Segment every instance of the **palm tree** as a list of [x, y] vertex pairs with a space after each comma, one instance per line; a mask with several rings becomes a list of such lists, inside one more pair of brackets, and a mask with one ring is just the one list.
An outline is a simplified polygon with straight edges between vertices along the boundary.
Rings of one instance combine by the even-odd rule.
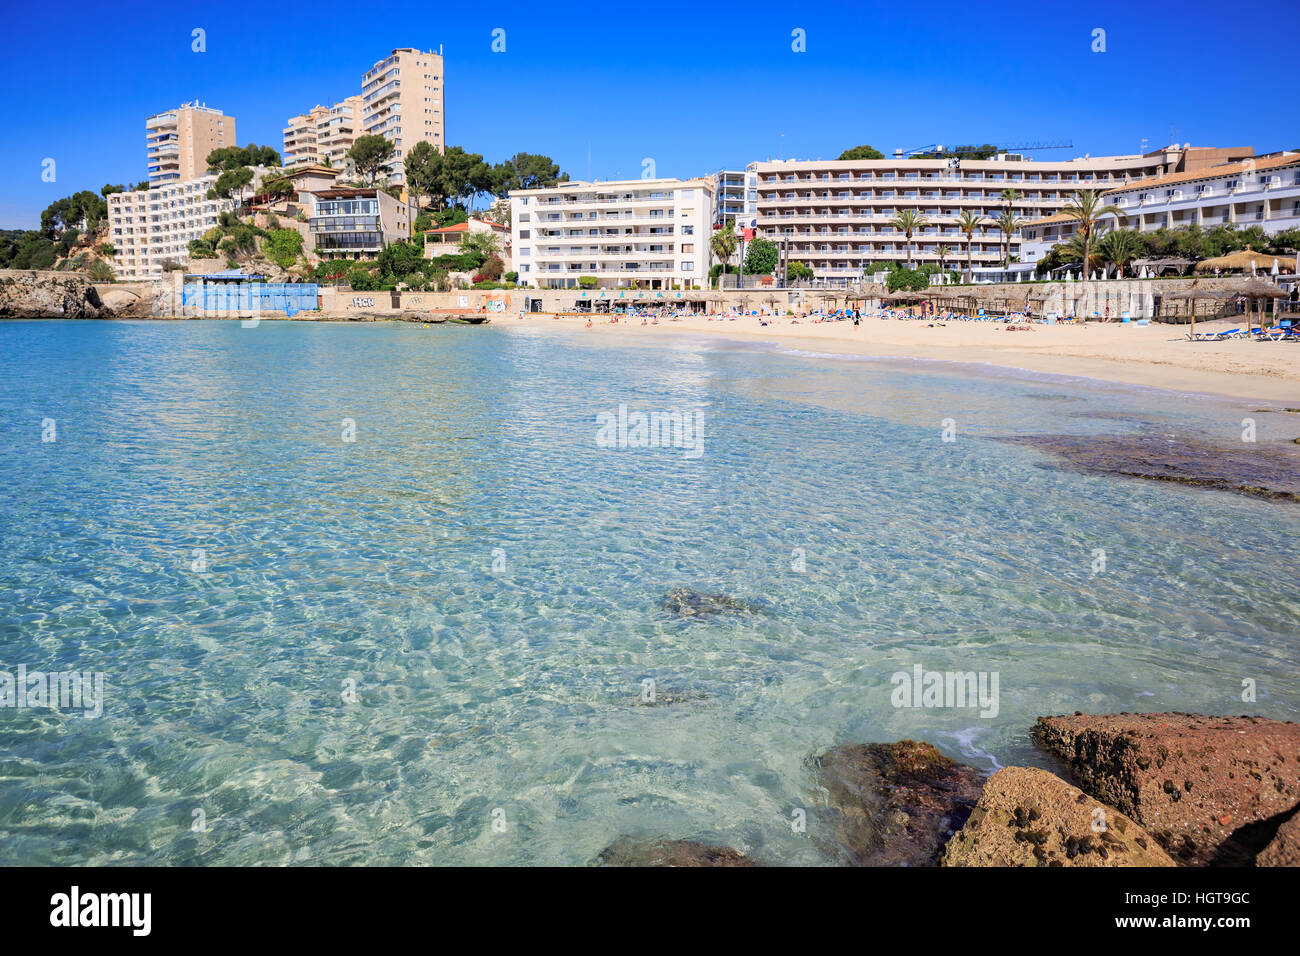
[[914, 234], [929, 224], [929, 220], [922, 215], [918, 210], [903, 210], [889, 223], [892, 227], [901, 230], [906, 238], [907, 260], [909, 271], [912, 267], [911, 241]]
[[978, 229], [982, 230], [985, 221], [981, 215], [966, 209], [958, 218], [958, 229], [966, 235], [968, 252], [967, 261], [967, 268], [968, 272], [972, 270], [972, 259], [973, 233]]
[[1078, 232], [1066, 242], [1056, 245], [1053, 250], [1059, 249], [1061, 258], [1065, 263], [1080, 262], [1081, 276], [1085, 276], [1102, 263], [1096, 249], [1085, 250], [1085, 244], [1083, 234]]
[[734, 220], [728, 220], [725, 225], [714, 231], [710, 241], [711, 250], [715, 258], [723, 265], [724, 269], [738, 246], [739, 239], [734, 230]]
[[[1014, 188], [1008, 188], [1001, 191], [1000, 198], [1004, 206], [1004, 214], [1013, 214], [1013, 204], [1017, 202], [1022, 198], [1021, 193]], [[1010, 235], [1007, 235], [1004, 256], [1004, 266], [1009, 260], [1009, 253]]]
[[1101, 237], [1098, 241], [1096, 250], [1103, 263], [1113, 263], [1117, 268], [1117, 278], [1122, 278], [1124, 269], [1144, 251], [1144, 244], [1135, 230], [1117, 229]]
[[1074, 197], [1061, 211], [1078, 220], [1080, 224], [1079, 233], [1083, 239], [1083, 258], [1085, 277], [1090, 267], [1091, 258], [1091, 243], [1098, 220], [1108, 215], [1115, 215], [1122, 223], [1125, 213], [1115, 205], [1102, 205], [1102, 191], [1084, 189], [1076, 192]]
[[947, 259], [952, 253], [952, 248], [944, 243], [937, 246], [936, 251], [939, 261], [940, 272], [945, 271], [944, 266]]
[[1009, 254], [1011, 238], [1014, 234], [1024, 223], [1023, 219], [1014, 215], [1009, 211], [1001, 213], [996, 223], [1003, 234], [1004, 255], [1003, 260], [1004, 267], [1009, 265]]

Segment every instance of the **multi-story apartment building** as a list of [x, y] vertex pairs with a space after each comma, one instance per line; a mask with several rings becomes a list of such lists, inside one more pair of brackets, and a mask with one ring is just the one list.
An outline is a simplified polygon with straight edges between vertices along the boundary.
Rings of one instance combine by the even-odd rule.
[[412, 48], [398, 48], [363, 75], [361, 128], [365, 135], [382, 135], [394, 144], [395, 156], [387, 171], [388, 182], [398, 185], [404, 184], [403, 156], [420, 141], [427, 141], [440, 152], [445, 150], [444, 97], [445, 79], [442, 52], [422, 51]]
[[715, 192], [713, 178], [686, 179], [655, 179], [597, 182], [565, 182], [549, 188], [511, 191], [512, 248], [520, 282], [543, 288], [570, 288], [578, 286], [580, 277], [593, 277], [600, 287], [636, 287], [654, 289], [706, 284], [709, 267], [709, 243]]
[[346, 154], [357, 136], [362, 114], [362, 97], [358, 95], [347, 98], [331, 107], [318, 105], [307, 113], [289, 118], [283, 133], [283, 165], [287, 168], [306, 165], [324, 164], [341, 169], [346, 160]]
[[318, 105], [307, 113], [289, 118], [283, 132], [282, 164], [286, 169], [296, 165], [316, 164], [320, 162], [317, 147], [317, 124], [327, 111], [324, 106]]
[[[877, 264], [907, 259], [906, 238], [890, 223], [902, 210], [917, 210], [928, 222], [911, 237], [912, 264], [939, 263], [938, 246], [949, 245], [948, 264], [965, 263], [968, 252], [975, 267], [1000, 263], [1002, 236], [994, 221], [1007, 209], [1026, 222], [1057, 215], [1079, 189], [1113, 189], [1138, 181], [1252, 154], [1252, 149], [1226, 150], [1174, 146], [1142, 155], [1077, 158], [1063, 161], [1039, 161], [1009, 155], [986, 160], [963, 160], [954, 168], [947, 159], [906, 159], [758, 162], [758, 234], [784, 245], [788, 261], [803, 261], [826, 284], [843, 285], [876, 271]], [[983, 217], [983, 226], [968, 245], [957, 219], [964, 210]], [[1011, 255], [1018, 256], [1019, 235], [1013, 237]], [[1016, 198], [1009, 202], [1002, 197], [1005, 190], [1015, 190]]]
[[213, 149], [237, 145], [235, 118], [196, 102], [148, 117], [146, 121], [146, 138], [149, 182], [151, 186], [193, 180], [207, 173], [207, 157]]
[[716, 172], [713, 177], [716, 183], [716, 191], [713, 218], [713, 228], [719, 228], [732, 219], [739, 223], [751, 221], [757, 217], [757, 163], [752, 163], [743, 170], [724, 170]]
[[374, 259], [386, 245], [410, 238], [409, 207], [383, 190], [375, 188], [346, 188], [340, 187], [298, 192], [300, 200], [309, 203], [311, 209], [307, 248], [322, 259]]
[[1269, 235], [1300, 226], [1300, 151], [1271, 155], [1143, 180], [1109, 190], [1105, 199], [1126, 212], [1121, 226], [1145, 232], [1163, 228], [1174, 229], [1196, 225], [1206, 229], [1217, 225], [1258, 226]]
[[144, 190], [112, 193], [107, 196], [109, 231], [109, 240], [115, 250], [112, 263], [118, 279], [143, 281], [162, 278], [166, 264], [173, 263], [183, 266], [189, 262], [189, 243], [217, 225], [220, 213], [234, 207], [233, 201], [211, 200], [205, 196], [216, 180], [216, 175], [205, 175], [185, 182], [167, 183]]

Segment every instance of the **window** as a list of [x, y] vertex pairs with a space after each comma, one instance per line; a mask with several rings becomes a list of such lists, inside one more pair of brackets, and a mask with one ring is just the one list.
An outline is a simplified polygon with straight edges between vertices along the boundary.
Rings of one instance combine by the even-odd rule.
[[693, 272], [695, 267], [693, 260], [685, 260], [680, 263], [682, 272]]

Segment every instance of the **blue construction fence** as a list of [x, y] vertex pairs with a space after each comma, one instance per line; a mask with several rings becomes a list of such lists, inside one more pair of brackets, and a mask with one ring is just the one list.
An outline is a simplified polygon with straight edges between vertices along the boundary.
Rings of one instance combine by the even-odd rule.
[[318, 283], [305, 283], [222, 282], [218, 283], [186, 283], [183, 287], [183, 304], [186, 309], [194, 308], [207, 312], [279, 312], [289, 315], [318, 308]]

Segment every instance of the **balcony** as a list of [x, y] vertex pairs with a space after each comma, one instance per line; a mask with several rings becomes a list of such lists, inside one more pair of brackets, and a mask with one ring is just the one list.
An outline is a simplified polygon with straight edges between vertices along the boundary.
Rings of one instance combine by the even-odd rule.
[[337, 217], [318, 217], [311, 220], [309, 225], [311, 233], [318, 233], [379, 232], [381, 228], [380, 216], [339, 216]]

